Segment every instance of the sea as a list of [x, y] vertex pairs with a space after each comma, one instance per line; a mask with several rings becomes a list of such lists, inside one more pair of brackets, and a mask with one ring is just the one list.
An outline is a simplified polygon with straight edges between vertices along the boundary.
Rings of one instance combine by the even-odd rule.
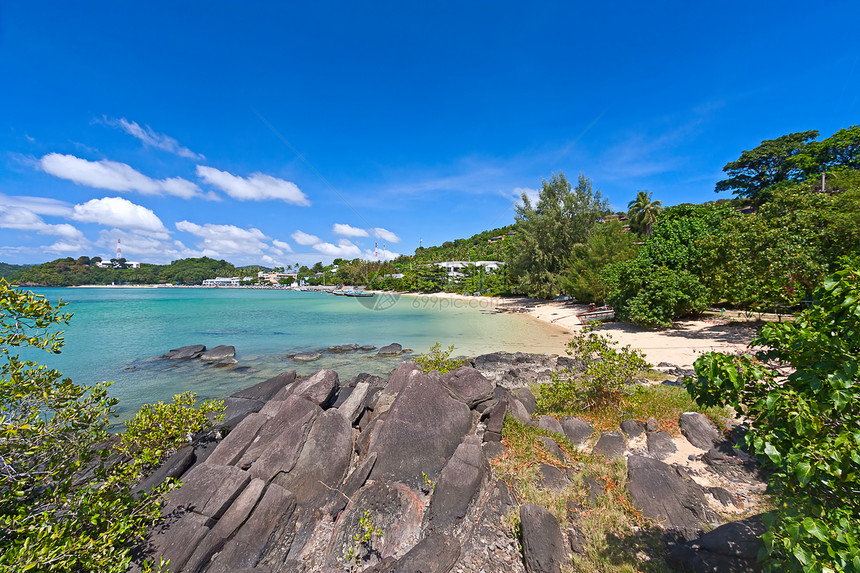
[[[393, 370], [404, 357], [382, 358], [375, 351], [329, 352], [327, 347], [348, 344], [382, 346], [395, 342], [410, 350], [406, 357], [427, 352], [437, 341], [444, 348], [454, 345], [453, 356], [474, 356], [493, 351], [558, 352], [566, 340], [563, 330], [523, 315], [500, 310], [500, 298], [455, 299], [405, 295], [381, 294], [366, 298], [350, 298], [318, 292], [261, 289], [155, 288], [76, 288], [31, 289], [51, 301], [68, 303], [62, 310], [74, 314], [68, 325], [63, 326], [65, 345], [60, 355], [28, 352], [25, 356], [59, 370], [76, 383], [89, 385], [107, 380], [112, 383], [108, 392], [119, 400], [118, 421], [131, 417], [143, 404], [169, 400], [176, 394], [192, 390], [200, 399], [224, 397], [292, 368], [305, 375], [323, 368], [335, 369], [343, 381], [363, 372], [383, 376]], [[171, 361], [161, 357], [169, 350], [192, 344], [235, 346], [238, 364], [230, 367], [217, 367], [197, 361]], [[308, 351], [321, 352], [321, 358], [312, 362], [295, 362], [289, 355]]]

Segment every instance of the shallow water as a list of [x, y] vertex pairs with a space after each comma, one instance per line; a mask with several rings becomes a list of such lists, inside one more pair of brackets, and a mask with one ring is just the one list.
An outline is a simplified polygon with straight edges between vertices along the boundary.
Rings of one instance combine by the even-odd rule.
[[[287, 354], [351, 343], [381, 347], [394, 341], [417, 352], [426, 352], [436, 342], [455, 346], [454, 355], [471, 356], [493, 351], [558, 352], [566, 339], [560, 330], [521, 315], [498, 312], [496, 299], [457, 300], [422, 297], [382, 295], [364, 299], [338, 297], [317, 292], [271, 290], [178, 288], [57, 288], [33, 290], [53, 301], [60, 299], [70, 304], [63, 309], [75, 315], [65, 330], [66, 345], [61, 356], [28, 355], [61, 371], [78, 383], [91, 384], [106, 380], [114, 382], [110, 393], [120, 400], [119, 413], [124, 419], [145, 403], [171, 399], [173, 395], [190, 389], [203, 398], [222, 397], [292, 368], [305, 375], [324, 367], [336, 370], [343, 380], [362, 372], [383, 375], [391, 371], [403, 358], [380, 358], [375, 352], [325, 353], [319, 360], [302, 364], [292, 360]], [[222, 344], [236, 346], [237, 367], [218, 368], [195, 361], [177, 362], [158, 358], [170, 349], [192, 344], [203, 344], [210, 348]]]

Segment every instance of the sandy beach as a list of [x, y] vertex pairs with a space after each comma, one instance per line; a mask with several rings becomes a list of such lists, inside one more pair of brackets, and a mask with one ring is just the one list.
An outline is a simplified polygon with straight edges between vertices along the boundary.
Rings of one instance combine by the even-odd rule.
[[[655, 366], [663, 362], [690, 369], [694, 361], [703, 353], [714, 351], [733, 353], [746, 351], [750, 341], [757, 332], [758, 324], [752, 321], [710, 318], [699, 320], [685, 320], [676, 322], [673, 327], [665, 330], [650, 330], [622, 322], [611, 322], [599, 325], [599, 331], [611, 335], [618, 347], [628, 345], [643, 352], [650, 363]], [[576, 314], [587, 311], [589, 306], [570, 302], [560, 302], [520, 298], [504, 298], [476, 297], [451, 293], [435, 293], [414, 296], [454, 299], [487, 306], [501, 312], [520, 312], [549, 325], [560, 334], [569, 334], [583, 328]], [[558, 346], [556, 353], [563, 354], [565, 349], [563, 336], [554, 340]]]

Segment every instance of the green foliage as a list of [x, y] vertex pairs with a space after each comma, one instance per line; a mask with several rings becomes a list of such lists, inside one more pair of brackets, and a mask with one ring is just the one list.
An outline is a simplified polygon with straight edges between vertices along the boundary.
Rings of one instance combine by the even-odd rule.
[[628, 203], [628, 215], [631, 230], [641, 235], [650, 235], [653, 224], [657, 221], [657, 215], [663, 210], [662, 201], [651, 201], [651, 192], [639, 191], [636, 198]]
[[364, 558], [372, 553], [377, 552], [375, 545], [377, 540], [381, 537], [382, 531], [374, 526], [372, 518], [369, 510], [364, 510], [359, 522], [359, 531], [352, 536], [353, 545], [348, 548], [345, 557], [352, 570], [361, 563]]
[[608, 203], [601, 195], [599, 190], [594, 190], [589, 179], [580, 173], [576, 187], [572, 188], [563, 173], [553, 175], [549, 181], [543, 181], [537, 204], [533, 206], [527, 196], [523, 193], [522, 204], [516, 207], [517, 232], [510, 272], [516, 277], [518, 288], [527, 295], [548, 298], [557, 295], [562, 290], [561, 278], [573, 245], [585, 242], [589, 231], [600, 217], [609, 211]]
[[860, 260], [854, 260], [825, 280], [815, 294], [816, 304], [791, 323], [765, 325], [752, 344], [765, 348], [754, 357], [710, 353], [695, 362], [697, 379], [687, 379], [687, 388], [701, 405], [730, 405], [753, 422], [745, 444], [771, 472], [770, 484], [784, 503], [767, 521], [769, 529], [764, 537], [768, 571], [860, 571], [860, 542], [857, 525], [860, 521], [860, 339]]
[[623, 230], [621, 223], [616, 221], [597, 225], [589, 231], [585, 243], [574, 245], [571, 250], [569, 258], [569, 272], [560, 280], [563, 292], [581, 301], [596, 301], [604, 299], [608, 293], [607, 285], [601, 278], [602, 271], [609, 263], [627, 260], [634, 257], [637, 251], [632, 241], [633, 236]]
[[580, 374], [575, 380], [563, 375], [554, 376], [551, 384], [541, 388], [538, 403], [538, 412], [562, 412], [582, 410], [603, 410], [609, 408], [618, 408], [629, 391], [629, 384], [634, 374], [650, 367], [640, 350], [631, 350], [629, 345], [619, 349], [613, 348], [613, 338], [607, 334], [601, 334], [591, 329], [585, 329], [575, 335], [568, 344], [567, 353], [580, 361], [582, 366]]
[[754, 200], [758, 200], [763, 191], [780, 182], [798, 180], [806, 170], [814, 168], [807, 162], [799, 159], [807, 142], [814, 139], [819, 135], [817, 129], [782, 136], [772, 140], [765, 140], [757, 147], [750, 151], [743, 151], [739, 159], [724, 166], [723, 171], [729, 175], [728, 179], [716, 183], [716, 192], [731, 190], [737, 196]]
[[[117, 401], [107, 395], [108, 383], [86, 388], [31, 360], [21, 360], [14, 351], [19, 348], [59, 353], [63, 345], [62, 333], [55, 326], [69, 322], [71, 315], [60, 311], [63, 302], [54, 307], [45, 298], [17, 290], [0, 278], [0, 458], [0, 570], [79, 571], [126, 572], [131, 558], [131, 548], [139, 541], [149, 525], [159, 518], [159, 499], [173, 486], [169, 483], [135, 497], [132, 487], [157, 451], [165, 452], [177, 437], [167, 432], [161, 433], [162, 441], [150, 439], [148, 443], [110, 450], [108, 429]], [[180, 437], [197, 428], [175, 426]]]
[[427, 354], [420, 354], [415, 357], [414, 361], [422, 372], [429, 373], [433, 371], [437, 371], [441, 374], [455, 370], [461, 367], [465, 364], [465, 360], [461, 359], [450, 359], [450, 355], [453, 353], [454, 345], [449, 346], [446, 350], [442, 350], [440, 343], [436, 342]]

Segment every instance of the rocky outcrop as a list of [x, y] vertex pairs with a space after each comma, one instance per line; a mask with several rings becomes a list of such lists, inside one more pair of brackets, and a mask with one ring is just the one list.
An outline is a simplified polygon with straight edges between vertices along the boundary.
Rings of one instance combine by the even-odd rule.
[[565, 547], [561, 531], [557, 520], [550, 512], [542, 507], [532, 504], [527, 504], [520, 507], [520, 521], [522, 534], [523, 552], [526, 569], [529, 573], [561, 573], [561, 565], [567, 562]]
[[403, 352], [403, 348], [401, 344], [397, 343], [392, 343], [381, 348], [377, 351], [377, 355], [382, 356], [395, 356], [400, 354]]
[[678, 570], [693, 573], [757, 573], [762, 570], [757, 561], [757, 554], [763, 546], [761, 538], [765, 531], [761, 515], [756, 515], [745, 519], [723, 525], [687, 543], [676, 546], [667, 556], [667, 562]]
[[172, 360], [186, 360], [196, 358], [202, 354], [206, 349], [205, 345], [189, 345], [168, 351], [163, 357]]
[[198, 357], [201, 360], [205, 362], [217, 362], [229, 359], [234, 359], [236, 354], [234, 346], [220, 345], [211, 349], [203, 351]]
[[679, 425], [682, 433], [692, 445], [698, 448], [706, 450], [713, 448], [721, 436], [720, 434], [710, 421], [703, 414], [695, 412], [685, 412], [680, 416]]

